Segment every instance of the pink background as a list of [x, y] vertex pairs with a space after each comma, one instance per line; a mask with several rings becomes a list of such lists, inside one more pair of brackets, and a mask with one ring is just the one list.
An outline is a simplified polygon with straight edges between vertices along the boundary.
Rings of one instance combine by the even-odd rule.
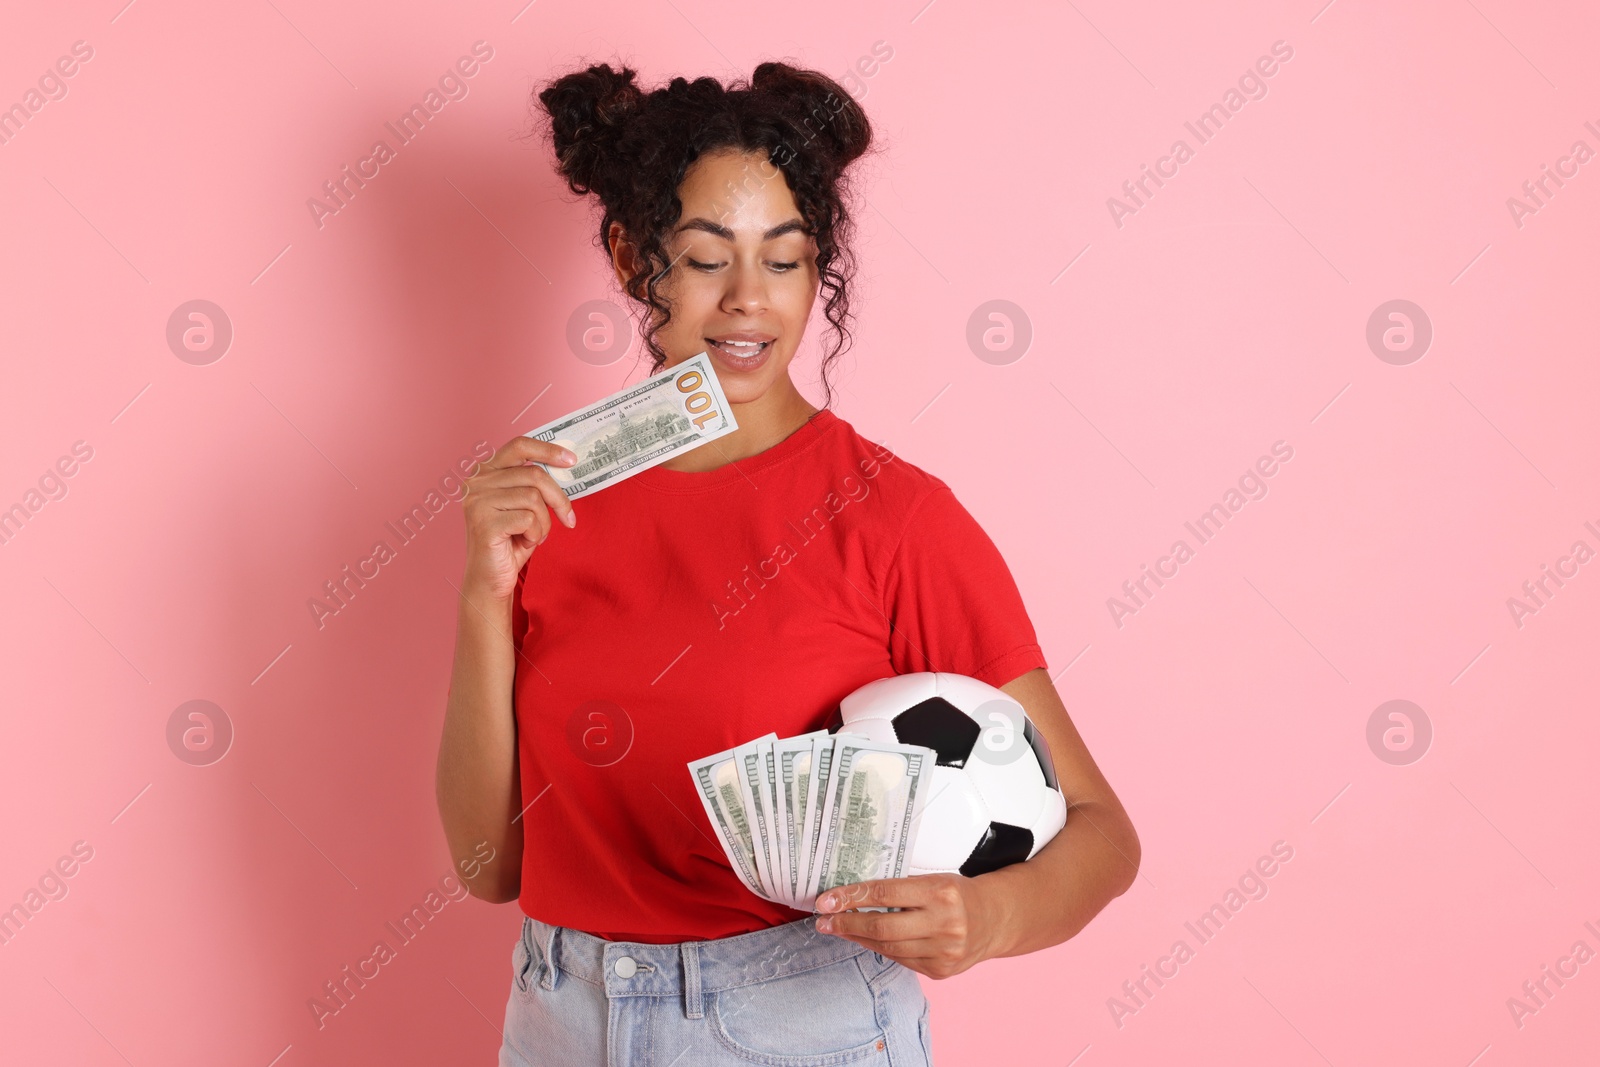
[[[861, 174], [858, 346], [841, 363], [839, 415], [951, 484], [1001, 547], [1019, 582], [1069, 709], [1136, 822], [1146, 857], [1137, 884], [1073, 941], [926, 985], [939, 1063], [1559, 1064], [1594, 1056], [1600, 963], [1591, 961], [1520, 1027], [1506, 1002], [1600, 924], [1595, 693], [1600, 564], [1589, 562], [1519, 627], [1506, 603], [1579, 541], [1600, 549], [1594, 322], [1600, 161], [1591, 161], [1519, 226], [1506, 202], [1600, 125], [1596, 13], [1577, 3], [1108, 4], [840, 4], [780, 9], [728, 3], [200, 4], [29, 4], [0, 36], [0, 105], [19, 100], [80, 39], [94, 54], [0, 151], [5, 387], [0, 394], [0, 508], [19, 502], [78, 440], [94, 454], [0, 551], [5, 715], [0, 754], [0, 906], [10, 907], [81, 840], [94, 854], [0, 951], [0, 1060], [32, 1064], [493, 1063], [518, 908], [454, 901], [320, 1031], [306, 1003], [451, 870], [431, 790], [464, 540], [453, 503], [319, 631], [306, 603], [483, 440], [496, 444], [644, 375], [636, 351], [603, 367], [577, 358], [565, 338], [575, 308], [613, 294], [586, 204], [573, 203], [527, 130], [531, 86], [581, 60], [631, 59], [651, 88], [673, 73], [730, 77], [782, 57], [843, 77], [881, 41], [893, 56], [852, 81], [888, 149]], [[319, 230], [305, 204], [480, 39], [494, 54], [410, 144]], [[1267, 486], [1120, 628], [1106, 603], [1168, 548], [1278, 440], [1294, 449]], [[227, 354], [206, 366], [179, 360], [165, 339], [168, 317], [193, 298], [220, 304], [236, 332]], [[197, 698], [222, 707], [236, 734], [219, 763], [188, 766], [167, 745], [173, 710]], [[1404, 366], [1379, 359], [1365, 338], [1369, 315], [1394, 298], [1419, 304], [1434, 327], [1431, 348]], [[1422, 760], [1392, 766], [1368, 748], [1368, 717], [1396, 698], [1419, 705], [1434, 733]], [[989, 300], [1015, 303], [1034, 333], [1022, 358], [988, 363], [967, 346], [968, 320]], [[1294, 854], [1208, 945], [1185, 931], [1279, 840]], [[1207, 145], [1184, 129], [1278, 41], [1294, 52]], [[1181, 137], [1196, 153], [1119, 227], [1106, 203]], [[1107, 1001], [1182, 938], [1195, 956], [1119, 1026]], [[797, 378], [815, 401], [816, 325]]]

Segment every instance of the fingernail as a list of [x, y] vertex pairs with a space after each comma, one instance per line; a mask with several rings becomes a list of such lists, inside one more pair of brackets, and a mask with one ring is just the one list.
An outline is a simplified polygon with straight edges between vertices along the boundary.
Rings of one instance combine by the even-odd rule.
[[838, 900], [837, 896], [833, 894], [825, 894], [818, 902], [819, 909], [823, 911], [831, 911], [837, 906]]
[[570, 528], [574, 528], [576, 523], [576, 516], [575, 511], [569, 511], [564, 517], [564, 522]]
[[830, 917], [821, 917], [817, 923], [817, 929], [822, 932], [832, 932], [832, 922]]
[[567, 461], [571, 463], [575, 463], [577, 458], [575, 454], [570, 451], [564, 450], [562, 454]]

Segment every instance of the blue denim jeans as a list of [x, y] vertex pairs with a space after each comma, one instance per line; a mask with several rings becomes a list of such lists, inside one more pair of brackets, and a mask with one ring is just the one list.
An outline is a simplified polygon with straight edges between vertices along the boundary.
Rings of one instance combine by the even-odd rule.
[[720, 939], [663, 944], [612, 941], [526, 917], [513, 954], [512, 975], [499, 1067], [711, 1067], [757, 1064], [773, 1067], [817, 1067], [848, 1064], [863, 1067], [931, 1067], [928, 1004], [916, 971], [847, 939], [815, 930], [815, 917]]

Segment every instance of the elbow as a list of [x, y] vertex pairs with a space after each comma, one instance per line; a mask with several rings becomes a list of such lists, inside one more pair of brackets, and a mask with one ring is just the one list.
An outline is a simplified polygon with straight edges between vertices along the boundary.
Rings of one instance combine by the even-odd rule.
[[1107, 900], [1122, 896], [1136, 881], [1142, 861], [1142, 848], [1138, 834], [1128, 814], [1115, 797], [1083, 802], [1069, 807], [1068, 822], [1072, 821], [1072, 810], [1078, 809], [1095, 829], [1089, 839], [1099, 845], [1098, 867], [1102, 884], [1109, 893]]
[[513, 849], [503, 849], [497, 853], [493, 852], [483, 862], [476, 864], [470, 879], [463, 878], [471, 895], [490, 903], [503, 904], [518, 900], [520, 896], [522, 868], [520, 847]]
[[1130, 828], [1131, 843], [1130, 856], [1130, 868], [1118, 893], [1119, 896], [1132, 886], [1137, 877], [1142, 858], [1141, 847], [1136, 833], [1132, 833]]
[[[496, 841], [491, 840], [491, 833], [453, 823], [445, 816], [445, 835], [453, 857], [457, 876], [469, 895], [489, 903], [504, 904], [520, 897], [522, 840], [512, 832]], [[475, 839], [476, 843], [469, 850], [466, 843]], [[441, 804], [441, 815], [446, 810]]]
[[1142, 848], [1137, 832], [1130, 819], [1124, 811], [1122, 821], [1122, 843], [1119, 847], [1126, 861], [1122, 876], [1117, 885], [1116, 895], [1120, 896], [1132, 886], [1137, 877], [1142, 860]]
[[510, 903], [518, 900], [520, 896], [519, 890], [515, 887], [497, 886], [469, 890], [473, 896], [492, 904], [501, 904]]

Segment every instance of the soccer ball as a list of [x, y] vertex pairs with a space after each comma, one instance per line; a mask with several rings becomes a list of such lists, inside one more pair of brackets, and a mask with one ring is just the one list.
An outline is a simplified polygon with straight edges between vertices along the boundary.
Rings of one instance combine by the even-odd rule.
[[929, 747], [937, 752], [907, 874], [956, 873], [971, 877], [1029, 859], [1058, 833], [1066, 821], [1066, 808], [1045, 738], [1033, 725], [1020, 704], [1003, 691], [978, 680], [957, 674], [922, 672], [874, 680], [846, 697], [828, 725], [830, 734], [842, 730], [876, 740]]

